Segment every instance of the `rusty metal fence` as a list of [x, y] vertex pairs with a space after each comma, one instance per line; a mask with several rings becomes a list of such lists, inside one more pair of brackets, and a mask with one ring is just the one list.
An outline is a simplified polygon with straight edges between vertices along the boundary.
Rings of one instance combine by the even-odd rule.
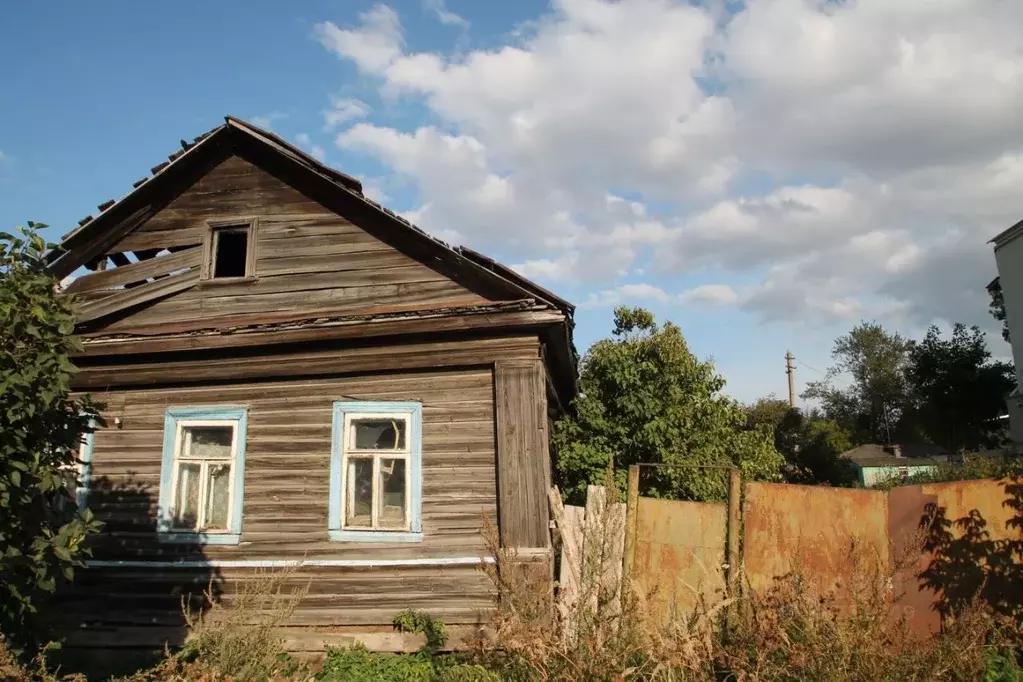
[[[968, 552], [975, 562], [1017, 561], [1012, 542], [1023, 540], [1023, 483], [987, 480], [898, 487], [889, 492], [752, 482], [743, 485], [737, 470], [723, 470], [729, 481], [727, 503], [692, 502], [639, 496], [640, 465], [630, 467], [626, 514], [624, 573], [662, 615], [690, 611], [702, 600], [712, 603], [745, 588], [758, 593], [769, 589], [780, 578], [797, 571], [818, 589], [840, 593], [844, 586], [852, 585], [867, 563], [882, 571], [894, 570], [910, 551], [914, 562], [896, 578], [897, 605], [918, 633], [935, 632], [940, 627], [943, 605], [958, 585], [943, 584], [929, 567], [960, 561], [952, 552]], [[984, 571], [984, 566], [966, 567], [975, 573]], [[1023, 585], [1019, 585], [1019, 600], [1023, 604]]]

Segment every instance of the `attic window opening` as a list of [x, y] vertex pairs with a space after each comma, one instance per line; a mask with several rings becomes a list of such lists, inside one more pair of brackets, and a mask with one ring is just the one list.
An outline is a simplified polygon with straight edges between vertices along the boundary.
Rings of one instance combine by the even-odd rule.
[[205, 273], [204, 279], [218, 280], [239, 279], [254, 276], [254, 242], [255, 236], [254, 221], [210, 224]]
[[247, 271], [247, 259], [249, 232], [248, 227], [217, 230], [214, 235], [214, 257], [213, 278], [244, 277]]

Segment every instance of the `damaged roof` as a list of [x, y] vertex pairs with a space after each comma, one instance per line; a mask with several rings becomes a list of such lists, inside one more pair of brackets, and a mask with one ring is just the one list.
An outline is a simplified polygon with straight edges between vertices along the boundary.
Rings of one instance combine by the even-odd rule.
[[[80, 221], [78, 227], [63, 236], [60, 249], [48, 254], [49, 265], [58, 278], [63, 278], [95, 257], [112, 239], [101, 239], [107, 229], [131, 216], [131, 205], [134, 199], [203, 153], [220, 145], [235, 142], [242, 138], [256, 143], [307, 171], [329, 181], [340, 191], [347, 193], [391, 221], [416, 239], [429, 245], [438, 256], [527, 298], [533, 298], [563, 312], [571, 319], [575, 306], [496, 261], [465, 247], [454, 248], [429, 234], [408, 220], [365, 196], [360, 180], [325, 165], [272, 133], [232, 116], [227, 116], [224, 123], [196, 137], [192, 142], [180, 141], [181, 149], [169, 155], [167, 160], [151, 168], [152, 175], [138, 180], [131, 191], [120, 199], [106, 201], [98, 206], [99, 216], [88, 215]], [[128, 228], [116, 236], [130, 232], [134, 225], [129, 221]]]
[[[242, 151], [273, 166], [321, 198], [346, 207], [352, 215], [345, 215], [358, 224], [371, 223], [421, 255], [433, 267], [475, 282], [504, 301], [530, 301], [563, 315], [563, 324], [552, 324], [545, 333], [549, 349], [566, 370], [562, 376], [563, 384], [573, 395], [576, 389], [576, 367], [578, 356], [572, 340], [574, 305], [494, 260], [467, 247], [454, 247], [432, 236], [405, 218], [365, 196], [361, 182], [356, 178], [325, 165], [273, 133], [228, 115], [224, 122], [189, 141], [181, 140], [179, 148], [151, 169], [151, 174], [136, 181], [130, 191], [119, 199], [99, 203], [96, 214], [84, 217], [75, 229], [65, 234], [59, 248], [47, 254], [48, 265], [60, 280], [79, 269], [102, 258], [112, 246], [151, 217], [157, 204], [175, 191], [180, 191], [224, 155]], [[307, 324], [324, 324], [325, 320], [317, 320]]]

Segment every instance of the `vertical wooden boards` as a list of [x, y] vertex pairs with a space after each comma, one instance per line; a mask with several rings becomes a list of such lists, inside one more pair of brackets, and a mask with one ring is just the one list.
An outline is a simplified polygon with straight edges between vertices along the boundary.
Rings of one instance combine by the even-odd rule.
[[542, 363], [537, 359], [525, 361], [498, 361], [495, 370], [495, 402], [497, 417], [497, 448], [500, 534], [503, 546], [514, 548], [548, 547], [549, 543], [547, 492], [550, 463], [547, 436], [546, 396]]

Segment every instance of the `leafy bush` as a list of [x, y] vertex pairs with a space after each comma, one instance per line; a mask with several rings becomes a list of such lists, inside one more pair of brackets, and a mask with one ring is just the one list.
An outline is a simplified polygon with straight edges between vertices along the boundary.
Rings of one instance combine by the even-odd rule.
[[420, 611], [409, 609], [398, 614], [393, 620], [393, 624], [396, 630], [407, 633], [421, 633], [425, 635], [426, 641], [424, 649], [431, 652], [437, 651], [444, 646], [446, 638], [446, 630], [443, 622]]
[[98, 419], [96, 407], [89, 399], [70, 396], [70, 382], [74, 369], [69, 355], [81, 347], [74, 335], [75, 315], [71, 301], [55, 294], [57, 283], [45, 266], [44, 254], [48, 245], [34, 231], [42, 226], [32, 223], [17, 236], [0, 232], [0, 440], [0, 631], [15, 639], [9, 642], [19, 649], [36, 645], [40, 621], [35, 617], [41, 599], [54, 591], [61, 580], [70, 580], [89, 554], [84, 542], [100, 526], [88, 511], [79, 511], [68, 488], [83, 435], [90, 427], [90, 420]]

